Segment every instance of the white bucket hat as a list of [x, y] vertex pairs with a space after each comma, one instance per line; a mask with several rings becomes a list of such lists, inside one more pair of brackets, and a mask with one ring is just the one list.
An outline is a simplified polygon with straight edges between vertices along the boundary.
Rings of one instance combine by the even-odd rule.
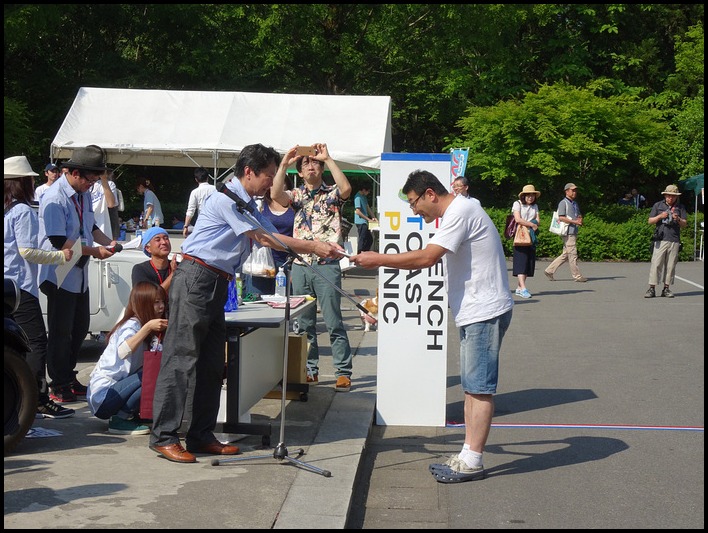
[[12, 179], [30, 176], [38, 176], [38, 174], [32, 170], [30, 163], [25, 156], [14, 156], [4, 160], [4, 179]]

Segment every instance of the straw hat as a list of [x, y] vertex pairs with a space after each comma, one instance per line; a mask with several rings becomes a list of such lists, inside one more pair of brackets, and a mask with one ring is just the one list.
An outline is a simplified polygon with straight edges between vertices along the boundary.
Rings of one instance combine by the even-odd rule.
[[536, 191], [534, 186], [530, 184], [528, 184], [523, 187], [522, 191], [521, 191], [518, 196], [520, 200], [523, 195], [529, 194], [533, 194], [536, 196], [536, 200], [541, 196], [541, 192], [537, 191]]
[[677, 196], [681, 195], [677, 186], [672, 184], [672, 185], [667, 186], [665, 190], [660, 194], [664, 195], [673, 195]]
[[38, 174], [33, 171], [29, 162], [25, 156], [14, 156], [4, 160], [4, 179], [8, 179], [19, 178], [29, 176], [38, 176]]

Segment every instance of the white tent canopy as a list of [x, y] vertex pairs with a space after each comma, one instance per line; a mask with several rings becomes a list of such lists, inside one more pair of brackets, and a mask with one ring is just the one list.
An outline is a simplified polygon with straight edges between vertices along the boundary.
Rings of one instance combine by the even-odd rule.
[[295, 145], [308, 145], [319, 142], [326, 143], [331, 155], [343, 169], [378, 170], [381, 163], [381, 152], [391, 152], [391, 100], [389, 96], [357, 96], [270, 94], [264, 93], [89, 88], [81, 88], [51, 145], [51, 160], [69, 160], [74, 149], [94, 144], [106, 149], [109, 165], [173, 166], [180, 167], [199, 166], [224, 169], [232, 167], [242, 147], [256, 143], [271, 146], [282, 154]]

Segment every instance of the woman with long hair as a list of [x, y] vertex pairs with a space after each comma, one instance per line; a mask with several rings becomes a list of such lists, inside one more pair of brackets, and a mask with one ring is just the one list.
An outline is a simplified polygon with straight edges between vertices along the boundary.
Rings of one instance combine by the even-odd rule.
[[35, 210], [30, 204], [34, 198], [34, 177], [38, 175], [34, 172], [25, 156], [15, 156], [4, 160], [4, 277], [15, 281], [20, 291], [19, 306], [12, 316], [28, 336], [30, 351], [24, 356], [30, 368], [36, 377], [39, 391], [39, 400], [37, 408], [37, 416], [43, 418], [60, 419], [74, 416], [75, 410], [58, 405], [50, 398], [46, 375], [48, 369], [50, 378], [55, 377], [53, 363], [47, 361], [47, 334], [39, 298], [38, 275], [38, 264], [62, 264], [71, 259], [73, 253], [71, 249], [53, 250], [43, 250], [38, 247], [39, 219]]
[[109, 333], [107, 339], [107, 345], [91, 375], [86, 398], [92, 413], [98, 418], [109, 419], [108, 433], [128, 435], [149, 434], [149, 427], [143, 424], [139, 417], [142, 380], [143, 352], [148, 349], [152, 350], [161, 349], [159, 345], [168, 322], [165, 317], [166, 293], [161, 286], [153, 282], [140, 282], [133, 287], [123, 316]]

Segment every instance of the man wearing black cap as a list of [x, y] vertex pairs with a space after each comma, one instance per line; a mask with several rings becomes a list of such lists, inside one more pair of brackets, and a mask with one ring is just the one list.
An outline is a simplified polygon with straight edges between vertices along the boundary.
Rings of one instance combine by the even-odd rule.
[[90, 189], [107, 170], [105, 152], [97, 145], [75, 149], [70, 160], [63, 164], [69, 169], [45, 193], [39, 206], [39, 246], [44, 250], [54, 251], [72, 247], [80, 239], [81, 256], [62, 281], [58, 282], [56, 265], [40, 264], [39, 277], [40, 290], [47, 296], [47, 322], [48, 326], [47, 369], [51, 380], [50, 398], [59, 404], [76, 401], [78, 396], [86, 396], [86, 387], [78, 382], [75, 370], [77, 355], [88, 332], [90, 317], [89, 298], [88, 261], [90, 256], [100, 259], [111, 257], [113, 252], [104, 247], [116, 244], [95, 225]]
[[35, 189], [35, 193], [34, 200], [39, 203], [40, 198], [53, 183], [57, 180], [60, 175], [60, 170], [58, 166], [54, 163], [50, 163], [45, 166], [44, 172], [47, 179], [46, 183], [39, 186]]

